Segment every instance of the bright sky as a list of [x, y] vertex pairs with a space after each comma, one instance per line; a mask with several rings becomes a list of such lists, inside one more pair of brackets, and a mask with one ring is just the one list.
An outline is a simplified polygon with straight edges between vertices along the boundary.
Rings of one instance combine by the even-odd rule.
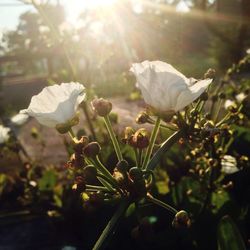
[[[31, 10], [34, 8], [30, 5], [26, 5], [21, 3], [17, 0], [0, 0], [0, 35], [2, 31], [7, 30], [15, 29], [18, 23], [18, 19], [20, 15], [26, 11]], [[60, 0], [60, 4], [61, 3], [65, 6], [67, 17], [68, 15], [68, 20], [72, 20], [76, 19], [82, 10], [87, 6], [91, 6], [91, 7], [102, 4], [107, 5], [120, 0]], [[180, 7], [176, 9], [180, 11], [185, 11], [185, 6], [178, 6]], [[53, 0], [51, 1], [55, 1], [57, 0]]]

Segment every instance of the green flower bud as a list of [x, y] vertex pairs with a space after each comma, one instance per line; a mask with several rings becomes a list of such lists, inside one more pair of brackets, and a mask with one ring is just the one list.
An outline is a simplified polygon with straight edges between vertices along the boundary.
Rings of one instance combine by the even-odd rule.
[[79, 114], [76, 114], [73, 118], [65, 123], [59, 124], [57, 124], [55, 128], [56, 128], [59, 133], [64, 134], [68, 132], [69, 132], [69, 131], [71, 128], [79, 123]]
[[94, 111], [100, 116], [104, 117], [106, 116], [111, 112], [112, 108], [112, 103], [107, 100], [103, 99], [104, 98], [100, 98], [98, 99], [94, 99], [91, 103]]
[[98, 155], [101, 149], [101, 148], [98, 142], [91, 142], [86, 146], [84, 147], [83, 152], [87, 157], [94, 158]]

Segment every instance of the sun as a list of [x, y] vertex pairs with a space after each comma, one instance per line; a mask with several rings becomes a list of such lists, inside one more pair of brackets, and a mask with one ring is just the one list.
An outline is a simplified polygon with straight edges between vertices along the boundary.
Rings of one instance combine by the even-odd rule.
[[83, 4], [88, 8], [93, 8], [103, 6], [110, 6], [116, 2], [118, 0], [86, 0], [88, 1], [83, 1]]
[[65, 7], [67, 15], [67, 18], [70, 23], [75, 23], [77, 19], [77, 16], [84, 10], [91, 9], [95, 9], [101, 7], [108, 8], [112, 8], [115, 3], [120, 0], [69, 0], [71, 1], [66, 0], [62, 1], [62, 2]]

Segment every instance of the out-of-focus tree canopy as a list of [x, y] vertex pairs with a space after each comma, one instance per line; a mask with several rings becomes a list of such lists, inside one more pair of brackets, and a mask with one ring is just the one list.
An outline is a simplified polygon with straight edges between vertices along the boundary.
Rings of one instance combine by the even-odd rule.
[[[7, 45], [1, 47], [6, 55], [22, 56], [24, 60], [20, 63], [27, 73], [33, 71], [36, 66], [38, 71], [40, 66], [31, 62], [29, 58], [46, 58], [50, 74], [62, 70], [68, 74], [84, 81], [91, 82], [98, 85], [98, 82], [121, 82], [120, 73], [127, 70], [132, 62], [146, 60], [163, 60], [179, 66], [184, 72], [191, 75], [194, 71], [199, 78], [209, 66], [223, 70], [232, 64], [238, 62], [250, 45], [250, 1], [246, 0], [162, 0], [140, 1], [122, 0], [114, 3], [111, 7], [101, 6], [91, 9], [85, 8], [79, 18], [79, 24], [74, 27], [67, 23], [63, 7], [58, 0], [56, 5], [48, 2], [36, 5], [37, 12], [27, 12], [21, 15], [17, 30], [6, 33], [3, 38]], [[176, 10], [182, 3], [188, 8], [187, 12], [177, 12]]]

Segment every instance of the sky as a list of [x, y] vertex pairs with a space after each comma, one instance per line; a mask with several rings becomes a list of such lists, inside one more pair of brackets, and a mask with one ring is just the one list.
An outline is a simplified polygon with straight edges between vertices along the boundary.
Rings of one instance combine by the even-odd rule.
[[[15, 29], [18, 24], [19, 16], [23, 13], [29, 10], [33, 10], [33, 7], [31, 5], [19, 3], [21, 2], [17, 0], [0, 0], [0, 35], [3, 31], [7, 30], [11, 30]], [[103, 2], [116, 1], [114, 0], [60, 0], [60, 1], [66, 8], [66, 16], [67, 14], [69, 20], [73, 20], [75, 16], [75, 18], [80, 14], [81, 10], [85, 8], [87, 3], [88, 4], [98, 4], [99, 2]], [[183, 11], [185, 11], [185, 6], [181, 5], [178, 8], [178, 10]], [[67, 12], [68, 9], [68, 14]]]

